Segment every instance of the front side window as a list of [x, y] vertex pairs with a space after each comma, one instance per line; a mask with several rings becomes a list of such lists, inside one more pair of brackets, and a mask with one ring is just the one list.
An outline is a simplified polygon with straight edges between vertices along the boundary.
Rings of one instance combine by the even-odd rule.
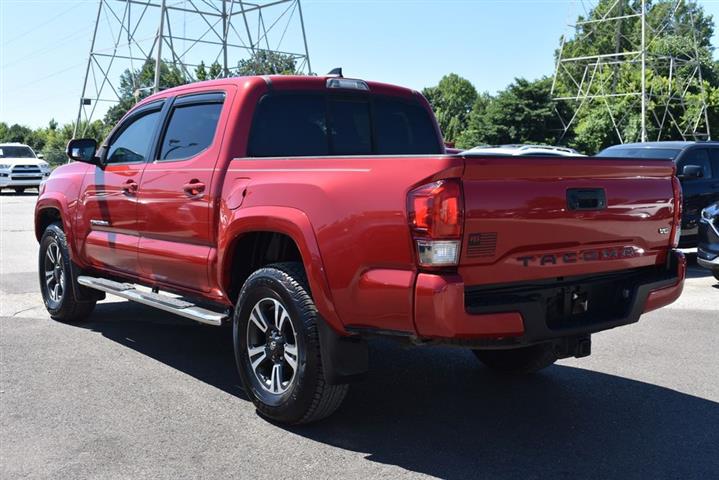
[[147, 157], [160, 115], [160, 111], [153, 111], [130, 121], [112, 141], [109, 145], [106, 164], [137, 162], [144, 162]]
[[701, 167], [703, 172], [703, 178], [708, 179], [712, 178], [712, 170], [708, 151], [705, 149], [693, 149], [686, 154], [677, 164], [677, 171], [680, 175], [683, 171], [684, 166], [693, 165]]
[[174, 108], [164, 136], [160, 153], [159, 160], [172, 160], [189, 158], [208, 148], [212, 143], [222, 108], [222, 103], [211, 103], [207, 104], [191, 104]]

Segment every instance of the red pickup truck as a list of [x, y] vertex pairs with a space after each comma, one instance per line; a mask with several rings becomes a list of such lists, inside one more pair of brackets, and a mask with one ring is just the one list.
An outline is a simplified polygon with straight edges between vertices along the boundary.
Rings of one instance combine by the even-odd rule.
[[84, 321], [106, 292], [212, 325], [231, 323], [238, 371], [244, 387], [261, 413], [279, 422], [302, 423], [324, 418], [339, 407], [351, 382], [365, 373], [368, 363], [367, 337], [387, 336], [415, 344], [446, 344], [471, 349], [482, 363], [500, 372], [534, 372], [561, 358], [590, 354], [590, 334], [637, 321], [641, 314], [675, 301], [682, 291], [686, 260], [675, 248], [679, 233], [681, 191], [670, 161], [579, 158], [495, 157], [447, 154], [429, 104], [416, 90], [338, 77], [257, 76], [209, 81], [170, 89], [145, 99], [123, 118], [99, 148], [93, 140], [75, 138], [67, 146], [71, 163], [56, 170], [42, 186], [35, 213], [41, 291], [50, 316], [62, 322]]

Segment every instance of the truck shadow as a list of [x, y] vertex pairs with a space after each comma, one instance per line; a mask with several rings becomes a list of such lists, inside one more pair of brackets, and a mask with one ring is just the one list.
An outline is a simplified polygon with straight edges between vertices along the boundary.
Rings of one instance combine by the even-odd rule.
[[[291, 434], [365, 455], [366, 460], [396, 466], [411, 471], [448, 479], [487, 478], [717, 478], [719, 474], [719, 403], [643, 382], [568, 366], [554, 366], [535, 376], [511, 379], [498, 377], [479, 365], [471, 354], [463, 350], [442, 348], [406, 349], [389, 341], [371, 342], [371, 369], [367, 379], [353, 386], [342, 408], [327, 420], [310, 426], [283, 428]], [[104, 303], [98, 306], [96, 316], [103, 319], [86, 327], [209, 384], [246, 400], [235, 372], [230, 330], [199, 326], [179, 321], [167, 314], [137, 305]]]

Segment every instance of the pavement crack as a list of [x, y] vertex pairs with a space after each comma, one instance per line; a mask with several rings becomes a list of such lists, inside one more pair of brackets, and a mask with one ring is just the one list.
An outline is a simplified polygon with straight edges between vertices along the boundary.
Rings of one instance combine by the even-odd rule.
[[27, 311], [34, 310], [32, 309], [38, 308], [37, 306], [33, 306], [33, 307], [26, 308], [18, 311], [12, 314], [12, 317], [14, 317], [18, 315]]

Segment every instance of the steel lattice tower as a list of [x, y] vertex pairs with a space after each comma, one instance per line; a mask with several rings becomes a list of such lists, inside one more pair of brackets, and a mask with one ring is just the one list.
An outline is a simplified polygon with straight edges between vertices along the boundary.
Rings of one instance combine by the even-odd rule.
[[[155, 77], [152, 91], [160, 90], [160, 63], [172, 64], [179, 69], [186, 81], [195, 81], [195, 68], [203, 61], [208, 67], [216, 61], [222, 67], [218, 77], [232, 75], [236, 70], [238, 61], [260, 51], [279, 53], [290, 56], [295, 61], [299, 72], [312, 73], [300, 0], [155, 0], [99, 0], [88, 61], [85, 74], [75, 130], [76, 135], [81, 121], [92, 121], [98, 113], [98, 105], [116, 103], [120, 100], [119, 85], [120, 77], [125, 70], [136, 71], [148, 61], [155, 62]], [[294, 50], [283, 48], [286, 44], [295, 46]]]
[[[669, 55], [653, 53], [654, 46], [677, 27], [676, 17], [685, 0], [675, 0], [660, 21], [652, 26], [647, 20], [649, 0], [630, 2], [614, 0], [603, 14], [597, 10], [599, 2], [590, 0], [574, 1], [574, 10], [583, 10], [582, 21], [568, 25], [573, 31], [563, 36], [557, 57], [551, 96], [567, 108], [557, 111], [564, 127], [563, 138], [575, 123], [583, 108], [597, 102], [603, 107], [621, 143], [664, 139], [668, 137], [699, 140], [711, 140], [706, 91], [703, 82], [696, 28], [692, 28], [692, 38], [684, 48]], [[640, 112], [641, 118], [635, 138], [623, 138], [622, 132], [632, 112]], [[573, 56], [567, 53], [565, 48], [569, 41], [592, 45], [592, 55]], [[615, 43], [602, 48], [592, 41], [598, 31], [614, 31]], [[629, 22], [639, 20], [639, 41], [623, 30]], [[659, 88], [647, 81], [656, 75], [668, 78]], [[635, 86], [625, 91], [617, 91], [618, 84]], [[636, 75], [638, 69], [640, 73], [640, 82], [632, 81], [631, 75]], [[690, 22], [695, 25], [693, 15]]]

